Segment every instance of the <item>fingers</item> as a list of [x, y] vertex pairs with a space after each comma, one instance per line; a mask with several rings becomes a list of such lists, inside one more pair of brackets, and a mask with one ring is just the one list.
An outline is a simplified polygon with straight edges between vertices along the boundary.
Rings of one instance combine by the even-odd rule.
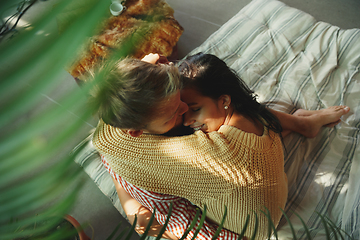
[[142, 61], [147, 62], [152, 64], [156, 64], [159, 59], [160, 59], [160, 55], [158, 54], [151, 53], [147, 55], [141, 59]]
[[162, 55], [151, 53], [147, 55], [140, 60], [153, 64], [168, 64], [170, 63], [166, 57]]

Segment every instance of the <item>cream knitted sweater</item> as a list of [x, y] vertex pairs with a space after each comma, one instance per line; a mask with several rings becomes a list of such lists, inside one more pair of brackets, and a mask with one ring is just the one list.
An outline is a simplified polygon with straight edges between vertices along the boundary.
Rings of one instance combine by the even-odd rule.
[[263, 137], [248, 133], [231, 126], [222, 126], [218, 131], [205, 134], [198, 130], [192, 135], [177, 137], [169, 137], [158, 135], [142, 135], [138, 137], [132, 137], [123, 130], [104, 124], [101, 120], [93, 137], [93, 143], [96, 149], [105, 156], [112, 169], [130, 183], [147, 190], [165, 194], [176, 195], [187, 199], [202, 209], [207, 205], [207, 217], [218, 223], [222, 220], [225, 205], [228, 209], [227, 216], [224, 227], [237, 233], [241, 232], [247, 216], [251, 214], [250, 223], [246, 235], [250, 237], [255, 220], [253, 211], [257, 212], [259, 219], [259, 231], [256, 239], [261, 239], [267, 236], [268, 221], [265, 215], [259, 212], [266, 206], [276, 227], [282, 215], [280, 208], [284, 208], [287, 197], [287, 179], [284, 171], [282, 145], [279, 137], [273, 132], [264, 131]]

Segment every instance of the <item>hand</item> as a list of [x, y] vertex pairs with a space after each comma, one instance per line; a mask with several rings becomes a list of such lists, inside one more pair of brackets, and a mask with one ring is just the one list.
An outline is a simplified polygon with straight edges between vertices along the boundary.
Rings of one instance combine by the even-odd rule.
[[[123, 188], [119, 182], [112, 177], [121, 205], [130, 223], [133, 224], [135, 220], [135, 215], [137, 215], [137, 223], [135, 229], [139, 234], [143, 234], [149, 223], [152, 215], [152, 212], [147, 208], [142, 205], [135, 199]], [[148, 234], [150, 236], [158, 236], [163, 226], [164, 225], [160, 225], [156, 219], [154, 219], [151, 226], [152, 226]], [[162, 238], [174, 240], [178, 240], [178, 238], [170, 231], [167, 230], [163, 233]]]
[[164, 56], [157, 54], [151, 53], [147, 55], [140, 60], [153, 64], [169, 64], [169, 63], [168, 59]]

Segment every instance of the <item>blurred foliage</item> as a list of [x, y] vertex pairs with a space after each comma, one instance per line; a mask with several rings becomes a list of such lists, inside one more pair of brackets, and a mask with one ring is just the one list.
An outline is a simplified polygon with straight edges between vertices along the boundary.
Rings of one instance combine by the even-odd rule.
[[[336, 239], [353, 239], [350, 235], [335, 225], [330, 219], [319, 214], [322, 221], [321, 223], [325, 230], [324, 240]], [[249, 226], [250, 214], [247, 217], [240, 234], [238, 234], [237, 240], [257, 240], [256, 235], [258, 228], [258, 213], [253, 212], [255, 219], [255, 226]], [[294, 240], [300, 239], [309, 240], [315, 239], [313, 235], [311, 234], [309, 229], [301, 217], [295, 213], [302, 223], [303, 227], [302, 229], [295, 229], [289, 219], [285, 212], [283, 212], [285, 218], [289, 223], [292, 235]], [[200, 217], [199, 223], [191, 239], [197, 239], [197, 236], [204, 223], [206, 214], [206, 205], [202, 213], [201, 209], [197, 209], [197, 212], [193, 220], [180, 239], [181, 240], [185, 239], [188, 235], [190, 231], [194, 229], [199, 218]], [[134, 223], [130, 229], [122, 229], [120, 224], [106, 240], [129, 240], [134, 231], [136, 223], [136, 216]], [[261, 210], [259, 214], [264, 214], [269, 219], [268, 224], [268, 239], [279, 239], [278, 235], [268, 209], [265, 208], [265, 211]], [[226, 219], [227, 209], [225, 209], [222, 220], [211, 240], [216, 240], [221, 232], [224, 223]], [[140, 239], [143, 240], [148, 238], [147, 234], [150, 229], [152, 221], [155, 217], [156, 208], [154, 209], [148, 225]], [[169, 214], [168, 212], [167, 218], [160, 232], [161, 233], [158, 237], [153, 237], [154, 240], [161, 240], [161, 235], [166, 229], [172, 210], [172, 205], [170, 205]], [[252, 236], [246, 238], [245, 233], [248, 228], [253, 230]], [[305, 233], [299, 238], [295, 232], [301, 230]], [[121, 232], [118, 237], [114, 237], [117, 232]]]
[[[73, 158], [70, 153], [72, 143], [82, 135], [86, 134], [86, 123], [91, 117], [91, 111], [86, 106], [86, 87], [70, 89], [64, 85], [63, 78], [67, 76], [64, 68], [69, 62], [87, 37], [93, 34], [94, 29], [108, 11], [109, 2], [105, 1], [86, 0], [86, 7], [75, 13], [68, 14], [69, 10], [73, 4], [84, 4], [85, 1], [62, 0], [57, 2], [41, 17], [28, 28], [18, 32], [15, 37], [2, 40], [0, 48], [0, 153], [0, 239], [9, 239], [34, 238], [58, 225], [62, 220], [62, 216], [69, 211], [76, 198], [76, 194], [81, 186], [79, 175], [80, 168], [74, 164]], [[4, 1], [0, 3], [0, 10], [11, 9], [14, 5], [13, 1]], [[55, 236], [40, 237], [42, 239], [63, 239], [66, 234], [57, 231]], [[59, 19], [63, 20], [62, 31], [58, 31]], [[41, 2], [30, 1], [35, 6]]]
[[[22, 16], [26, 13], [28, 9], [30, 9], [37, 0], [23, 0], [17, 4], [16, 11], [9, 16], [4, 19], [2, 15], [0, 21], [1, 21], [0, 30], [0, 41], [9, 36], [11, 37], [15, 35], [18, 31], [16, 27], [20, 20]], [[3, 7], [5, 6], [4, 4]]]
[[[64, 69], [87, 38], [93, 34], [98, 25], [108, 12], [109, 2], [98, 0], [60, 0], [29, 28], [20, 32], [15, 37], [1, 41], [0, 49], [0, 133], [0, 239], [65, 239], [69, 233], [60, 230], [50, 233], [49, 231], [61, 223], [65, 214], [70, 210], [82, 183], [79, 177], [80, 168], [74, 165], [73, 157], [70, 153], [73, 139], [85, 138], [84, 127], [91, 116], [91, 111], [86, 104], [86, 92], [93, 87], [89, 84], [69, 90], [63, 85]], [[136, 221], [130, 229], [122, 229], [120, 225], [107, 239], [129, 239], [134, 231]], [[328, 219], [321, 216], [328, 238], [338, 235], [341, 240], [344, 234]], [[17, 5], [17, 14], [9, 16], [15, 19], [20, 16], [27, 6], [38, 4], [34, 1], [24, 1]], [[125, 43], [125, 47], [114, 55], [115, 59], [125, 55], [133, 46]], [[12, 0], [1, 0], [0, 9], [8, 9], [15, 6]], [[195, 239], [201, 227], [206, 213], [206, 208], [202, 214], [201, 223], [195, 232]], [[184, 236], [194, 227], [200, 212], [200, 210]], [[226, 216], [225, 210], [223, 221], [215, 234], [214, 239], [218, 236]], [[269, 234], [275, 230], [270, 220]], [[303, 223], [309, 240], [311, 237], [305, 223]], [[141, 239], [145, 239], [150, 226], [149, 225]], [[16, 29], [5, 25], [4, 31]], [[243, 233], [239, 235], [240, 240], [247, 227], [245, 223]], [[95, 81], [101, 81], [102, 72]], [[115, 237], [120, 228], [122, 233]], [[262, 212], [270, 218], [268, 212]], [[56, 101], [51, 97], [55, 95]], [[295, 240], [295, 230], [293, 230]]]

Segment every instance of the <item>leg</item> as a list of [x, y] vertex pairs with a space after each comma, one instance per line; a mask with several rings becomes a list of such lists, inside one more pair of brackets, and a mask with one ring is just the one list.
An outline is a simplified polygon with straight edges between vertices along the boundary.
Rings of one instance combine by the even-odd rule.
[[311, 111], [309, 110], [298, 109], [293, 115], [271, 110], [274, 115], [277, 116], [283, 128], [283, 138], [291, 132], [296, 132], [305, 136], [306, 137], [311, 138], [316, 137], [322, 126], [332, 127], [336, 125], [341, 121], [340, 117], [349, 112], [349, 107], [343, 106], [335, 106], [324, 109]]

